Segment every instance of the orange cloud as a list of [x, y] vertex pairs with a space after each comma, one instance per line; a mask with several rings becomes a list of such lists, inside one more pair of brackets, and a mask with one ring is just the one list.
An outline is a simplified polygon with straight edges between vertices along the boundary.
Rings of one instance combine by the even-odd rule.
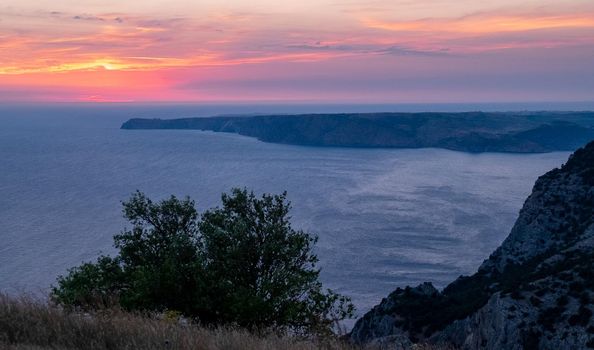
[[381, 41], [386, 42], [397, 40], [403, 45], [414, 49], [427, 50], [446, 50], [451, 53], [459, 54], [500, 50], [539, 48], [548, 48], [590, 45], [594, 44], [594, 12], [589, 10], [580, 13], [542, 14], [536, 12], [519, 14], [511, 11], [485, 12], [454, 18], [429, 18], [407, 21], [392, 21], [370, 16], [361, 17], [359, 21], [363, 27], [376, 32]]
[[411, 21], [384, 21], [375, 19], [367, 18], [360, 20], [364, 26], [369, 28], [403, 32], [442, 32], [464, 35], [489, 34], [511, 32], [516, 32], [549, 29], [574, 28], [594, 28], [594, 14], [585, 15], [577, 14], [553, 16], [531, 16], [488, 14], [479, 14], [475, 15], [449, 19], [445, 18], [434, 18]]
[[[0, 75], [16, 75], [42, 73], [61, 73], [73, 71], [146, 71], [190, 67], [223, 66], [247, 64], [259, 64], [278, 61], [299, 62], [312, 62], [347, 55], [347, 52], [286, 52], [276, 49], [251, 49], [241, 48], [242, 45], [260, 45], [259, 33], [256, 26], [249, 31], [256, 31], [255, 38], [245, 37], [252, 34], [244, 28], [236, 28], [238, 20], [237, 16], [216, 14], [217, 26], [197, 20], [177, 18], [159, 20], [120, 14], [73, 16], [64, 14], [50, 16], [50, 21], [55, 21], [57, 17], [62, 23], [56, 26], [57, 31], [35, 30], [34, 26], [23, 34], [0, 36]], [[48, 20], [43, 18], [33, 23], [40, 26]], [[246, 22], [250, 17], [243, 15], [240, 22]], [[84, 22], [80, 26], [71, 22]], [[219, 27], [227, 28], [224, 32]]]

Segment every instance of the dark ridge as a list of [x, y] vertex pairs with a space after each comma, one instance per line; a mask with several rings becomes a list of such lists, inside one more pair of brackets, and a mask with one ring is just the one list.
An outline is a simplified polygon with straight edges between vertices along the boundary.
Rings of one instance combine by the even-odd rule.
[[130, 119], [122, 125], [122, 129], [189, 129], [233, 133], [256, 138], [264, 142], [312, 146], [375, 148], [422, 148], [431, 147], [470, 152], [492, 152], [535, 153], [557, 151], [571, 151], [594, 139], [594, 112], [543, 112], [499, 113], [467, 112], [465, 113], [371, 113], [337, 114], [271, 115], [263, 116], [192, 118], [172, 119], [146, 119], [138, 118]]

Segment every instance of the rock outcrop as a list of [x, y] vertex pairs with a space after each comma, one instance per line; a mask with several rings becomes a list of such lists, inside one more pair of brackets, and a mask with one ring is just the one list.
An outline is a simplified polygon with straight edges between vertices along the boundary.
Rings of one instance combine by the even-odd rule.
[[563, 167], [551, 171], [538, 179], [532, 193], [526, 201], [510, 234], [502, 244], [480, 267], [475, 275], [459, 278], [440, 292], [425, 284], [415, 288], [397, 289], [357, 322], [350, 335], [355, 343], [367, 343], [394, 337], [392, 341], [405, 348], [416, 341], [448, 345], [463, 349], [579, 349], [594, 348], [594, 245], [594, 142], [575, 152]]

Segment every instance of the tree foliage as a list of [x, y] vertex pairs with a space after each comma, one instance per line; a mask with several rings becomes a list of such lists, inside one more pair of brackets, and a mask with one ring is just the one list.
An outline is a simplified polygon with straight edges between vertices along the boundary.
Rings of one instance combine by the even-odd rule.
[[234, 324], [254, 330], [290, 331], [304, 333], [329, 331], [335, 321], [351, 317], [354, 310], [349, 298], [324, 289], [319, 279], [320, 270], [316, 267], [318, 260], [313, 250], [318, 238], [291, 227], [289, 214], [291, 207], [284, 193], [280, 195], [264, 195], [260, 198], [244, 189], [234, 189], [231, 193], [222, 195], [222, 206], [208, 210], [199, 216], [193, 201], [188, 198], [181, 200], [174, 197], [155, 203], [138, 191], [123, 206], [124, 217], [133, 225], [113, 238], [119, 254], [113, 258], [102, 256], [94, 263], [86, 263], [70, 270], [66, 276], [61, 276], [52, 294], [55, 300], [63, 305], [87, 308], [97, 308], [117, 305], [130, 310], [175, 310], [209, 325]]

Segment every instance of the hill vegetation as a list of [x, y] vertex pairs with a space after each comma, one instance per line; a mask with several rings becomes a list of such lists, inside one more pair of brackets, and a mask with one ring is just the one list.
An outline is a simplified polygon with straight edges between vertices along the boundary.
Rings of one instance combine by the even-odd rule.
[[52, 293], [53, 300], [64, 307], [81, 310], [98, 310], [115, 307], [130, 311], [151, 312], [176, 312], [201, 324], [214, 327], [234, 325], [255, 332], [272, 332], [280, 334], [318, 335], [331, 334], [338, 321], [353, 316], [354, 308], [349, 299], [330, 290], [324, 290], [318, 279], [320, 271], [316, 266], [318, 260], [313, 250], [317, 237], [291, 227], [289, 219], [290, 206], [284, 195], [263, 195], [260, 199], [246, 190], [236, 189], [222, 196], [222, 207], [210, 209], [199, 216], [192, 200], [174, 197], [155, 203], [139, 191], [123, 204], [123, 213], [133, 226], [113, 238], [120, 253], [116, 257], [102, 256], [94, 263], [86, 263], [70, 270], [68, 275], [60, 277]]

